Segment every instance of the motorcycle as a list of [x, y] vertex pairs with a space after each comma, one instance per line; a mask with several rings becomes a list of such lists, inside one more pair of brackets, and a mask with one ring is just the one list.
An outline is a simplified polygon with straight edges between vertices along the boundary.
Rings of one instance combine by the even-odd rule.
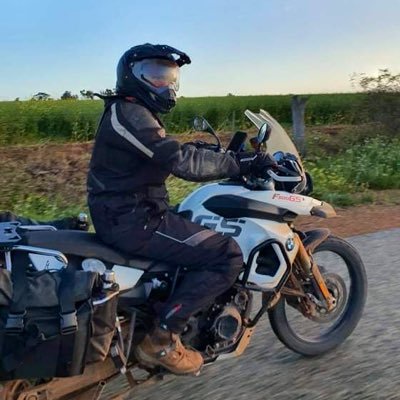
[[[244, 260], [243, 270], [232, 288], [215, 299], [214, 303], [191, 317], [181, 338], [183, 343], [202, 352], [206, 364], [241, 355], [248, 345], [262, 317], [267, 313], [273, 331], [282, 343], [290, 349], [307, 357], [317, 356], [332, 350], [346, 339], [356, 327], [362, 315], [367, 295], [367, 278], [363, 263], [356, 249], [343, 239], [333, 235], [326, 229], [317, 229], [305, 232], [296, 229], [295, 221], [298, 216], [333, 217], [336, 213], [331, 205], [303, 194], [311, 190], [311, 177], [307, 174], [307, 183], [298, 194], [298, 185], [306, 179], [300, 156], [290, 138], [281, 125], [264, 110], [254, 113], [247, 110], [245, 114], [258, 129], [258, 136], [249, 141], [257, 151], [268, 150], [278, 160], [277, 167], [266, 170], [262, 176], [251, 175], [205, 185], [198, 188], [177, 206], [177, 211], [192, 221], [234, 238], [242, 249]], [[131, 387], [165, 373], [159, 368], [142, 367], [149, 373], [144, 380], [137, 380], [132, 373], [134, 367], [141, 367], [134, 355], [134, 348], [151, 328], [155, 316], [153, 305], [166, 300], [176, 288], [186, 271], [185, 266], [172, 266], [158, 261], [128, 256], [106, 246], [93, 233], [70, 231], [38, 230], [25, 227], [24, 240], [33, 265], [37, 270], [64, 268], [67, 264], [79, 269], [106, 274], [108, 280], [119, 283], [118, 317], [116, 340], [106, 361], [87, 366], [83, 376], [39, 382], [16, 381], [9, 383], [5, 398], [9, 400], [80, 398], [74, 390], [83, 388], [93, 398], [99, 398], [105, 383], [121, 372], [126, 376]], [[195, 129], [210, 133], [216, 140], [216, 144], [197, 141], [195, 145], [217, 151], [225, 151], [216, 133], [204, 118], [195, 118]], [[228, 146], [228, 151], [240, 151], [245, 145], [247, 135], [239, 131]], [[288, 168], [288, 159], [298, 174]]]

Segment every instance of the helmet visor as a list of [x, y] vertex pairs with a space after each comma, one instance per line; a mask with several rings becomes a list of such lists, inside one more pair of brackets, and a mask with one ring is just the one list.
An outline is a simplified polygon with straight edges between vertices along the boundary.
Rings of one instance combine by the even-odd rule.
[[135, 62], [132, 68], [132, 72], [136, 78], [144, 82], [148, 85], [154, 88], [154, 92], [160, 89], [164, 89], [167, 87], [172, 89], [177, 92], [179, 88], [179, 66], [173, 60], [159, 59], [145, 59], [140, 61]]

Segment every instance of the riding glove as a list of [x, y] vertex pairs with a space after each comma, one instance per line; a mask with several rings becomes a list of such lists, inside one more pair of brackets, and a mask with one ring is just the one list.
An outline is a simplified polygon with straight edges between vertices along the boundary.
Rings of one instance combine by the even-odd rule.
[[275, 167], [277, 164], [273, 156], [268, 153], [260, 152], [256, 153], [250, 152], [239, 152], [236, 156], [240, 169], [240, 175], [246, 175], [250, 173], [257, 174], [263, 173], [266, 169]]

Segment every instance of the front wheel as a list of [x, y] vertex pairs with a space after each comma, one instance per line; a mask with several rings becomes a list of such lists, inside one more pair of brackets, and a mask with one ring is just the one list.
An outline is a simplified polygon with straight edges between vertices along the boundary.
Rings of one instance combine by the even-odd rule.
[[273, 331], [282, 343], [292, 350], [306, 356], [316, 356], [327, 352], [339, 345], [352, 333], [361, 318], [367, 295], [367, 277], [363, 263], [356, 249], [343, 239], [331, 235], [314, 250], [313, 257], [320, 269], [328, 288], [337, 299], [336, 309], [325, 315], [320, 314], [306, 317], [299, 310], [296, 304], [301, 299], [290, 297], [283, 297], [273, 309], [269, 311], [269, 318]]

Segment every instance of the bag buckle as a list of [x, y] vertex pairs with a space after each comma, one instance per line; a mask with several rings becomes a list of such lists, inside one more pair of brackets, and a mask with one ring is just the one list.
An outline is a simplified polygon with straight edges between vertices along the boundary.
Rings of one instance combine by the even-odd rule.
[[18, 314], [14, 314], [10, 313], [8, 316], [5, 329], [9, 333], [15, 333], [15, 334], [23, 332], [24, 328], [24, 318], [26, 314], [26, 310], [24, 313]]
[[78, 330], [78, 323], [76, 313], [76, 311], [72, 311], [74, 312], [68, 313], [60, 314], [60, 321], [61, 333], [62, 335], [66, 335], [74, 333]]

